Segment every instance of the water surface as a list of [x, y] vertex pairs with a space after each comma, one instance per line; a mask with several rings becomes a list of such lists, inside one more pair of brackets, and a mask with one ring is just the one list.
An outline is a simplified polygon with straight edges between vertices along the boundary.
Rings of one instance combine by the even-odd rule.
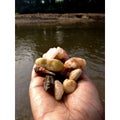
[[105, 47], [104, 42], [105, 44], [104, 29], [104, 23], [81, 23], [83, 24], [66, 25], [62, 26], [62, 25], [47, 26], [33, 25], [23, 25], [17, 26], [16, 24], [16, 39], [15, 43], [16, 61], [16, 65], [15, 72], [16, 70], [15, 82], [15, 97], [16, 105], [15, 110], [16, 120], [33, 120], [30, 107], [28, 92], [29, 87], [31, 70], [34, 63], [34, 60], [39, 57], [50, 48], [53, 47], [59, 46], [65, 49], [71, 57], [72, 56], [81, 57], [86, 59], [87, 61], [87, 66], [85, 70], [86, 72], [93, 81], [97, 87], [100, 94], [101, 99], [104, 107], [105, 83], [105, 73], [104, 75], [105, 69], [104, 63], [105, 61], [105, 52], [104, 54]]

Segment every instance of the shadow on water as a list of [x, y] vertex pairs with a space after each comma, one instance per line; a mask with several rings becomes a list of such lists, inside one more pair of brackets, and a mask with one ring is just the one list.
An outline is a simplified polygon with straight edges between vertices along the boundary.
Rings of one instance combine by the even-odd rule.
[[28, 94], [30, 79], [31, 70], [34, 63], [34, 60], [39, 57], [50, 48], [53, 47], [59, 46], [65, 49], [71, 57], [72, 56], [81, 57], [86, 59], [87, 60], [87, 64], [86, 71], [87, 73], [94, 82], [96, 85], [99, 91], [103, 105], [104, 107], [105, 84], [104, 86], [105, 80], [104, 74], [105, 70], [104, 66], [105, 58], [105, 52], [104, 54], [105, 49], [104, 24], [105, 23], [91, 23], [87, 24], [87, 23], [82, 24], [68, 25], [63, 26], [59, 25], [51, 26], [40, 26], [35, 25], [25, 26], [26, 25], [20, 26], [16, 26], [16, 39], [15, 43], [16, 63], [16, 73], [15, 80], [16, 78], [15, 85], [15, 92], [16, 107], [15, 112], [16, 110], [16, 120], [33, 120], [31, 112]]

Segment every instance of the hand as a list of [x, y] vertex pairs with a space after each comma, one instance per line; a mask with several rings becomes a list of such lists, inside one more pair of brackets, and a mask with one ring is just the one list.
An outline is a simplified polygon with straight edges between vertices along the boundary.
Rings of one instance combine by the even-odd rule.
[[42, 84], [43, 84], [43, 80], [44, 78], [37, 75], [33, 68], [32, 72], [30, 85], [29, 90], [30, 99], [32, 112], [35, 120], [102, 120], [104, 119], [103, 114], [102, 106], [99, 97], [98, 92], [96, 88], [89, 78], [87, 76], [84, 72], [82, 75], [82, 80], [79, 81], [76, 90], [72, 93], [65, 96], [64, 97], [62, 101], [56, 101], [54, 97], [45, 91]]

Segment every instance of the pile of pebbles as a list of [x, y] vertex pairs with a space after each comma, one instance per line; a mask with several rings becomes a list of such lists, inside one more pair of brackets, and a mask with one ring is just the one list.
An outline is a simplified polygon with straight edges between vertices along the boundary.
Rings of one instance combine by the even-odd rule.
[[74, 57], [69, 57], [69, 56], [65, 50], [62, 48], [58, 47], [56, 48], [51, 48], [41, 57], [36, 59], [35, 61], [36, 67], [34, 69], [36, 73], [40, 76], [44, 77], [43, 84], [44, 90], [49, 93], [53, 95], [54, 96], [56, 100], [61, 100], [63, 96], [64, 95], [69, 94], [73, 92], [74, 92], [77, 87], [77, 81], [79, 81], [81, 76], [82, 72], [86, 65], [86, 60], [82, 58]]

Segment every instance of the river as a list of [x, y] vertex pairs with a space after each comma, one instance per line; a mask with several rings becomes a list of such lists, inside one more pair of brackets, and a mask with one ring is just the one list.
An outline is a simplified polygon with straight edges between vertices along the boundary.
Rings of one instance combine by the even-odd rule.
[[87, 62], [87, 66], [85, 70], [89, 77], [92, 79], [96, 86], [99, 92], [103, 105], [104, 107], [105, 101], [105, 49], [105, 28], [104, 23], [99, 23], [95, 22], [97, 23], [86, 23], [67, 25], [52, 25], [46, 26], [42, 25], [16, 25], [15, 30], [15, 34], [16, 38], [15, 43], [15, 74], [15, 119], [18, 120], [33, 120], [30, 105], [28, 93], [31, 71], [35, 59], [39, 57], [50, 48], [59, 46], [65, 49], [71, 57], [73, 56], [85, 58]]

